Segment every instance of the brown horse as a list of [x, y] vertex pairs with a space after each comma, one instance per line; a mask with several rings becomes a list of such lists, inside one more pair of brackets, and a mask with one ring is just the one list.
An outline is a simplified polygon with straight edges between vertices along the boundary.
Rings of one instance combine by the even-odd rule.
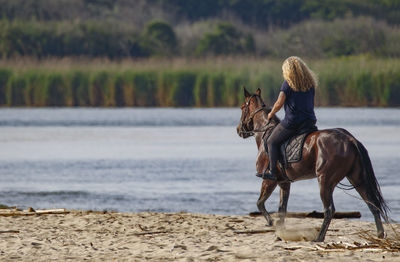
[[[337, 185], [345, 176], [367, 204], [375, 219], [378, 237], [384, 238], [384, 230], [380, 216], [386, 220], [388, 208], [384, 200], [374, 173], [368, 153], [364, 146], [345, 129], [338, 128], [317, 131], [310, 134], [306, 138], [302, 152], [303, 159], [296, 163], [289, 163], [285, 173], [290, 181], [297, 181], [307, 179], [317, 178], [319, 183], [320, 195], [324, 208], [324, 219], [318, 237], [314, 240], [318, 242], [323, 241], [335, 211], [333, 200], [333, 191]], [[266, 108], [261, 96], [260, 88], [253, 96], [244, 88], [245, 101], [241, 108], [242, 112], [240, 122], [237, 128], [237, 132], [240, 137], [246, 138], [254, 135], [258, 150], [256, 169], [258, 173], [263, 173], [268, 167], [269, 159], [265, 153], [263, 137], [268, 137], [268, 134], [280, 121], [276, 116], [268, 122], [267, 117], [270, 110]], [[259, 199], [257, 205], [270, 226], [274, 224], [264, 204], [276, 187], [280, 186], [279, 223], [284, 223], [291, 184], [283, 175], [279, 168], [278, 181], [263, 180]]]

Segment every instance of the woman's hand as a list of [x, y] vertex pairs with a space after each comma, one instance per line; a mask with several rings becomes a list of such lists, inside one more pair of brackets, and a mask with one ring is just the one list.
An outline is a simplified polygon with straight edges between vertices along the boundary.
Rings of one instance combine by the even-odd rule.
[[274, 114], [275, 113], [270, 112], [267, 117], [268, 122], [269, 121], [273, 118]]

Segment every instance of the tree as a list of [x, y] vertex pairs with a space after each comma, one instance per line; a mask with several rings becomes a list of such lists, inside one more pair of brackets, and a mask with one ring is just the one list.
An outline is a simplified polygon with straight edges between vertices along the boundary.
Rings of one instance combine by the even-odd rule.
[[224, 55], [245, 53], [254, 52], [255, 48], [254, 40], [251, 35], [244, 35], [231, 24], [229, 23], [219, 23], [215, 31], [211, 33], [206, 33], [199, 43], [196, 50], [197, 54], [202, 55]]
[[177, 48], [178, 42], [174, 31], [171, 26], [167, 23], [162, 21], [150, 21], [146, 26], [143, 36], [141, 44], [143, 49], [148, 51], [149, 55], [164, 56], [169, 56], [174, 54], [177, 52]]

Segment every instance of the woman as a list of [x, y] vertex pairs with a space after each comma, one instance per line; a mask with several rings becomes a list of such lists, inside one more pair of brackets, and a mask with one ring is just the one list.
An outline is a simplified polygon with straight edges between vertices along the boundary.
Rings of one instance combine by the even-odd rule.
[[282, 143], [297, 132], [298, 128], [307, 125], [315, 125], [316, 121], [314, 110], [314, 103], [315, 89], [317, 86], [317, 80], [315, 75], [299, 57], [292, 56], [286, 59], [283, 64], [282, 67], [284, 81], [280, 90], [279, 96], [271, 111], [268, 115], [268, 120], [272, 119], [275, 113], [279, 111], [284, 104], [285, 117], [274, 129], [267, 142], [270, 162], [270, 171], [263, 174], [262, 178], [273, 180], [277, 180], [277, 162], [279, 155], [279, 148]]

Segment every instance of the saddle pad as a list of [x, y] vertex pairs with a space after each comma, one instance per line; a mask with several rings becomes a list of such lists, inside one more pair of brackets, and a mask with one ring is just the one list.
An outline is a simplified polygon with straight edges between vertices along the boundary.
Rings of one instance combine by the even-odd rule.
[[281, 152], [284, 158], [284, 161], [285, 167], [287, 163], [292, 163], [300, 161], [302, 158], [302, 151], [305, 139], [309, 133], [304, 133], [293, 137], [284, 143], [281, 147]]
[[[290, 138], [280, 146], [280, 154], [279, 161], [286, 169], [288, 164], [288, 163], [292, 163], [299, 162], [302, 158], [302, 151], [304, 144], [307, 135], [313, 132], [319, 130], [315, 127], [311, 128], [307, 132], [296, 135]], [[267, 157], [269, 157], [267, 142], [268, 137], [264, 141], [264, 146]]]

